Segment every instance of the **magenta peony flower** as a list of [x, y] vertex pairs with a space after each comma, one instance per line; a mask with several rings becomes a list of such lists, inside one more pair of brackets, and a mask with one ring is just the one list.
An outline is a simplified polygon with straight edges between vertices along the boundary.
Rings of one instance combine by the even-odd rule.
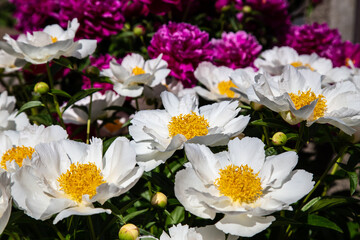
[[358, 43], [354, 44], [349, 41], [345, 41], [343, 44], [343, 51], [344, 55], [343, 57], [343, 61], [342, 65], [351, 66], [349, 62], [349, 60], [351, 60], [355, 67], [359, 68], [360, 66], [360, 44]]
[[[110, 62], [114, 57], [108, 54], [104, 55], [103, 55], [97, 58], [90, 56], [91, 67], [92, 66], [98, 67], [101, 72], [101, 70], [110, 68]], [[113, 90], [113, 84], [107, 83], [94, 82], [93, 88], [102, 88], [104, 89], [99, 92], [104, 93], [108, 90]], [[83, 77], [83, 82], [82, 89], [87, 89], [91, 88], [91, 82], [89, 78], [85, 77]], [[119, 63], [121, 63], [121, 59], [117, 59], [115, 60]]]
[[80, 27], [77, 32], [77, 37], [82, 38], [95, 39], [99, 41], [106, 37], [119, 33], [122, 28], [125, 21], [123, 14], [123, 12], [127, 4], [128, 0], [68, 0], [60, 2], [59, 22], [62, 27], [67, 26], [68, 21], [77, 17], [80, 24]]
[[148, 48], [148, 53], [151, 58], [156, 58], [161, 53], [163, 54], [163, 58], [168, 64], [169, 69], [171, 69], [170, 75], [173, 76], [181, 81], [185, 87], [192, 87], [196, 84], [196, 80], [193, 74], [194, 71], [200, 62], [205, 61], [211, 61], [211, 57], [212, 51], [208, 33], [201, 31], [198, 27], [185, 23], [178, 23], [170, 22], [166, 25], [160, 27], [153, 37]]
[[16, 27], [19, 31], [26, 32], [30, 32], [43, 29], [47, 25], [54, 24], [52, 23], [57, 23], [57, 17], [58, 19], [57, 13], [59, 10], [59, 0], [44, 0], [40, 1], [36, 0], [10, 0], [11, 3], [15, 5], [16, 9], [15, 8], [14, 16], [17, 20]]
[[[291, 24], [291, 19], [287, 9], [289, 5], [287, 0], [246, 0], [246, 6], [248, 6], [254, 11], [259, 12], [259, 14], [253, 15], [250, 17], [255, 19], [247, 23], [246, 21], [244, 24], [245, 30], [253, 32], [257, 32], [257, 36], [266, 34], [270, 36], [275, 36], [278, 42], [284, 42], [286, 33], [289, 31]], [[262, 25], [258, 26], [259, 22]]]
[[234, 69], [239, 68], [244, 68], [249, 66], [253, 66], [253, 62], [257, 57], [261, 51], [262, 47], [258, 42], [254, 36], [243, 31], [239, 31], [235, 33], [222, 33], [222, 39], [212, 39], [213, 51], [213, 63], [220, 66], [223, 65]]
[[326, 23], [321, 24], [313, 23], [312, 25], [306, 24], [299, 26], [292, 26], [290, 31], [287, 35], [285, 45], [289, 46], [293, 48], [300, 54], [310, 54], [314, 52], [318, 54], [319, 56], [328, 58], [328, 59], [332, 60], [334, 66], [339, 66], [343, 65], [343, 58], [341, 36], [337, 29], [330, 29]]

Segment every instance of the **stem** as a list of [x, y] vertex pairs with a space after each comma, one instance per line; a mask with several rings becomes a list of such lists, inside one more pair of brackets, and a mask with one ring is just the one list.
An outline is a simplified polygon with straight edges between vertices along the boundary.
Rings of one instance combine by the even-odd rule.
[[139, 111], [139, 107], [138, 98], [135, 99], [136, 106], [136, 110]]
[[49, 226], [50, 224], [58, 236], [61, 240], [65, 240], [64, 236], [63, 236], [56, 226], [53, 224], [49, 223]]
[[91, 234], [91, 238], [92, 240], [96, 240], [96, 237], [92, 221], [90, 214], [88, 217], [88, 225], [90, 229]]
[[[263, 130], [267, 146], [270, 146], [270, 143], [268, 131], [267, 127], [263, 126], [263, 128], [262, 126]], [[264, 119], [263, 114], [259, 112], [260, 119], [262, 120]]]
[[92, 103], [92, 99], [93, 95], [91, 93], [90, 98], [90, 100], [88, 113], [87, 128], [87, 134], [86, 143], [89, 144], [90, 133], [91, 119]]
[[300, 127], [298, 137], [295, 148], [297, 153], [299, 152], [302, 146], [302, 139], [305, 127], [305, 121], [302, 121]]

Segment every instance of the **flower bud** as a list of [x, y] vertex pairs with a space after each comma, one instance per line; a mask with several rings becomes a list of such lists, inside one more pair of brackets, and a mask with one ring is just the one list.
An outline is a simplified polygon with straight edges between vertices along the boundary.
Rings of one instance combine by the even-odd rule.
[[127, 224], [123, 226], [122, 226], [119, 232], [119, 240], [134, 240], [138, 239], [138, 238], [140, 234], [139, 229], [133, 224]]
[[263, 105], [255, 102], [251, 102], [250, 105], [252, 108], [253, 109], [256, 111], [258, 111], [262, 109], [263, 107]]
[[249, 6], [245, 5], [246, 6], [243, 6], [242, 10], [244, 11], [242, 12], [249, 13], [252, 11], [252, 8]]
[[133, 33], [137, 36], [141, 36], [145, 34], [146, 30], [144, 26], [140, 25], [136, 25], [133, 29]]
[[96, 77], [99, 76], [100, 72], [100, 71], [97, 67], [93, 66], [90, 66], [86, 68], [86, 74], [90, 76]]
[[39, 82], [35, 85], [34, 89], [34, 92], [41, 94], [45, 94], [46, 93], [49, 91], [49, 87], [47, 83], [43, 82]]
[[167, 204], [167, 196], [164, 194], [160, 192], [158, 192], [152, 197], [151, 202], [151, 204], [156, 207], [165, 208]]
[[273, 135], [272, 140], [273, 145], [277, 146], [281, 146], [286, 144], [287, 140], [287, 135], [282, 132], [278, 132]]

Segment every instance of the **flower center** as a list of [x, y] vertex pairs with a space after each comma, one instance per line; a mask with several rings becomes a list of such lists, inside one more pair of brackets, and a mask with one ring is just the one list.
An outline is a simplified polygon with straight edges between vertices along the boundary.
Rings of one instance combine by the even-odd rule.
[[169, 135], [172, 137], [177, 136], [175, 135], [180, 134], [185, 135], [186, 139], [190, 139], [196, 136], [203, 136], [207, 134], [209, 125], [208, 121], [203, 117], [205, 116], [198, 116], [195, 112], [191, 112], [193, 113], [183, 115], [183, 114], [178, 115], [180, 116], [175, 116], [171, 118], [171, 120], [168, 125]]
[[298, 61], [296, 62], [294, 62], [289, 65], [293, 65], [292, 66], [297, 68], [300, 67], [306, 67], [310, 69], [311, 71], [315, 71], [315, 69], [310, 66], [312, 65], [308, 64], [303, 64], [302, 62]]
[[28, 158], [30, 159], [32, 155], [35, 151], [35, 149], [31, 147], [19, 146], [15, 147], [14, 147], [8, 150], [3, 154], [0, 165], [3, 169], [7, 170], [6, 163], [9, 161], [15, 161], [21, 168], [24, 159]]
[[224, 95], [226, 94], [229, 98], [233, 98], [235, 94], [232, 90], [229, 89], [232, 87], [236, 87], [236, 85], [230, 80], [226, 81], [222, 81], [218, 83], [218, 87], [217, 85], [220, 94]]
[[116, 119], [115, 121], [114, 119], [114, 123], [110, 122], [104, 125], [104, 126], [109, 132], [114, 133], [121, 129], [124, 123], [121, 122], [120, 119]]
[[52, 43], [54, 43], [58, 41], [57, 37], [52, 37], [51, 35], [51, 39]]
[[303, 107], [304, 106], [308, 105], [315, 100], [318, 99], [318, 101], [315, 107], [313, 112], [313, 116], [314, 120], [324, 116], [324, 114], [327, 109], [326, 101], [325, 97], [321, 94], [317, 96], [316, 95], [315, 93], [311, 91], [311, 89], [306, 92], [302, 92], [299, 90], [297, 94], [293, 93], [289, 93], [290, 96], [297, 110]]
[[136, 67], [132, 69], [132, 73], [135, 75], [145, 74], [145, 71], [141, 68], [137, 66]]
[[261, 179], [260, 177], [257, 177], [259, 173], [254, 174], [252, 169], [246, 165], [236, 166], [232, 164], [224, 168], [225, 169], [220, 169], [219, 173], [220, 177], [215, 180], [214, 184], [218, 189], [222, 195], [229, 197], [234, 202], [243, 203], [247, 203], [247, 204], [255, 202], [262, 194]]
[[351, 63], [350, 62], [354, 63], [352, 64], [355, 65], [356, 61], [350, 58], [346, 58], [345, 61], [345, 66], [350, 67], [351, 67]]
[[61, 174], [57, 181], [59, 182], [60, 190], [63, 190], [71, 199], [80, 203], [84, 194], [88, 194], [91, 199], [96, 193], [96, 188], [103, 183], [105, 183], [101, 174], [101, 170], [93, 163], [80, 164], [78, 163], [74, 163], [70, 165], [70, 169], [68, 169], [66, 173]]

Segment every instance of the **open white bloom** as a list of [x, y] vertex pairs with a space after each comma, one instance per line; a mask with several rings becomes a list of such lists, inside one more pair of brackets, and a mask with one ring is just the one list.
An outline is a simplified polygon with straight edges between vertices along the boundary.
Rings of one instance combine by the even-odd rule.
[[69, 140], [40, 144], [35, 147], [37, 154], [32, 164], [21, 168], [13, 175], [12, 179], [13, 183], [11, 189], [14, 201], [19, 208], [24, 210], [26, 214], [36, 219], [45, 220], [50, 218], [55, 214], [57, 214], [53, 222], [55, 224], [59, 221], [71, 215], [90, 215], [104, 212], [110, 213], [110, 209], [94, 208], [93, 203], [98, 202], [102, 204], [109, 199], [120, 195], [128, 191], [138, 180], [142, 175], [143, 169], [136, 166], [135, 152], [131, 147], [128, 140], [123, 137], [117, 137], [110, 146], [103, 157], [102, 154], [103, 147], [101, 139], [93, 138], [90, 145], [79, 142]]
[[204, 85], [207, 89], [202, 88], [204, 87], [197, 86], [194, 88], [197, 93], [204, 98], [211, 101], [218, 101], [222, 99], [231, 98], [238, 98], [239, 94], [236, 93], [229, 89], [232, 87], [236, 87], [232, 81], [230, 80], [230, 76], [234, 70], [230, 68], [223, 66], [218, 67], [209, 62], [203, 62], [199, 64], [194, 73], [194, 75], [198, 80], [198, 81]]
[[5, 131], [2, 133], [0, 133], [0, 154], [1, 158], [0, 165], [0, 172], [7, 171], [12, 173], [14, 172], [24, 165], [30, 165], [32, 157], [35, 150], [35, 146], [40, 143], [55, 141], [68, 138], [68, 136], [65, 130], [59, 126], [52, 126], [46, 127], [42, 125], [30, 125], [22, 131]]
[[319, 123], [327, 123], [336, 126], [349, 135], [353, 134], [355, 131], [352, 127], [360, 124], [360, 101], [355, 101], [360, 98], [360, 92], [356, 87], [353, 82], [349, 81], [341, 82], [321, 89], [321, 81], [322, 75], [307, 69], [297, 69], [291, 66], [287, 66], [281, 76], [276, 76], [272, 77], [267, 74], [261, 75], [253, 86], [253, 92], [248, 91], [248, 96], [250, 100], [264, 105], [275, 112], [279, 112], [283, 119], [291, 124], [296, 124], [303, 121], [309, 126], [316, 122]]
[[5, 91], [0, 94], [0, 131], [9, 130], [15, 130], [20, 131], [24, 129], [25, 127], [29, 125], [29, 121], [25, 113], [20, 113], [18, 116], [17, 113], [19, 113], [15, 110], [15, 106], [16, 100], [14, 96], [8, 96], [8, 93]]
[[236, 138], [228, 143], [228, 151], [215, 154], [206, 146], [198, 144], [185, 144], [185, 151], [190, 163], [186, 165], [186, 169], [179, 171], [175, 178], [175, 195], [186, 210], [197, 216], [208, 219], [214, 219], [217, 212], [225, 215], [215, 226], [226, 233], [239, 236], [251, 237], [269, 227], [276, 218], [267, 215], [280, 210], [291, 210], [291, 204], [297, 201], [307, 194], [313, 187], [312, 174], [302, 170], [293, 170], [299, 158], [295, 152], [287, 152], [269, 157], [265, 157], [264, 145], [260, 139], [247, 137], [240, 140]]
[[278, 75], [282, 74], [283, 70], [286, 65], [291, 65], [295, 67], [302, 68], [307, 68], [320, 73], [320, 74], [324, 74], [330, 70], [331, 70], [333, 66], [331, 60], [324, 58], [319, 57], [315, 52], [310, 55], [299, 55], [293, 48], [285, 46], [286, 47], [275, 47], [272, 49], [262, 52], [260, 57], [254, 61], [254, 64], [257, 68], [262, 69], [272, 75]]
[[18, 70], [25, 65], [26, 62], [24, 61], [17, 61], [16, 62], [17, 58], [5, 52], [4, 50], [0, 49], [0, 69], [4, 69], [4, 73], [8, 73], [13, 72]]
[[162, 53], [156, 59], [152, 59], [145, 61], [143, 57], [138, 54], [132, 53], [124, 58], [121, 64], [118, 64], [114, 59], [110, 63], [110, 69], [106, 69], [101, 72], [101, 75], [109, 77], [114, 84], [114, 90], [119, 94], [123, 96], [133, 97], [137, 97], [142, 94], [144, 89], [143, 85], [147, 85], [153, 87], [159, 84], [170, 73], [170, 69], [167, 68], [168, 65], [166, 61], [162, 59]]
[[262, 70], [258, 71], [260, 72], [255, 72], [253, 68], [249, 67], [248, 68], [238, 69], [237, 69], [231, 73], [230, 78], [234, 84], [236, 86], [231, 88], [234, 92], [238, 93], [241, 97], [240, 98], [241, 101], [249, 103], [249, 99], [247, 95], [247, 92], [252, 90], [252, 86], [255, 82], [255, 80], [256, 76], [260, 73], [262, 73]]
[[0, 173], [0, 234], [3, 232], [7, 224], [11, 214], [12, 205], [10, 189], [10, 176], [7, 172], [4, 172]]
[[[164, 231], [160, 237], [160, 240], [225, 240], [226, 238], [225, 234], [221, 231], [220, 231], [214, 226], [213, 225], [204, 227], [196, 228], [189, 228], [189, 226], [187, 225], [183, 225], [180, 224], [172, 226], [169, 230], [169, 234], [168, 234]], [[238, 238], [234, 236], [230, 236], [226, 239], [230, 240], [234, 240]]]
[[17, 58], [22, 59], [33, 64], [45, 64], [53, 59], [57, 59], [63, 56], [68, 57], [85, 58], [94, 52], [96, 47], [96, 40], [84, 40], [74, 41], [75, 34], [79, 26], [78, 20], [76, 18], [68, 22], [68, 29], [64, 31], [59, 25], [55, 24], [47, 26], [41, 31], [34, 31], [33, 33], [21, 34], [16, 40], [12, 38], [7, 34], [3, 37], [6, 42], [0, 42], [0, 48], [4, 49], [9, 54]]
[[186, 95], [180, 99], [170, 92], [162, 92], [161, 97], [165, 110], [145, 110], [137, 112], [131, 121], [132, 125], [129, 128], [129, 132], [133, 139], [132, 144], [136, 150], [137, 156], [138, 164], [145, 167], [145, 171], [150, 171], [162, 163], [167, 159], [178, 149], [182, 149], [185, 142], [199, 143], [211, 146], [227, 145], [229, 139], [238, 135], [244, 130], [250, 120], [249, 116], [237, 116], [241, 109], [238, 106], [238, 101], [224, 101], [210, 105], [206, 105], [198, 108], [198, 99], [192, 95]]
[[[109, 118], [114, 112], [114, 110], [104, 110], [111, 106], [122, 106], [125, 100], [125, 98], [110, 90], [103, 94], [99, 92], [92, 94], [91, 118], [91, 122], [101, 118]], [[64, 123], [69, 123], [78, 125], [82, 125], [87, 123], [88, 117], [88, 113], [90, 106], [90, 96], [88, 96], [76, 102], [74, 106], [70, 107], [64, 111], [63, 116]], [[66, 105], [66, 102], [62, 107], [63, 109]]]

